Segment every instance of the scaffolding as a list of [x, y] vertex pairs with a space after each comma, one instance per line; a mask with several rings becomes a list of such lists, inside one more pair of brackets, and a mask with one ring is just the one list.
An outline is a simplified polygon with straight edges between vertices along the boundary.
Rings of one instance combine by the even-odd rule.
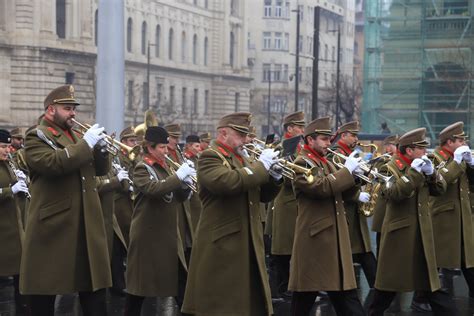
[[364, 90], [362, 112], [362, 122], [364, 131], [371, 133], [379, 133], [381, 124], [386, 122], [392, 133], [402, 133], [417, 127], [427, 127], [428, 136], [435, 140], [440, 130], [456, 121], [464, 121], [466, 131], [473, 132], [471, 110], [473, 106], [474, 44], [473, 22], [474, 10], [473, 0], [365, 0], [365, 21]]

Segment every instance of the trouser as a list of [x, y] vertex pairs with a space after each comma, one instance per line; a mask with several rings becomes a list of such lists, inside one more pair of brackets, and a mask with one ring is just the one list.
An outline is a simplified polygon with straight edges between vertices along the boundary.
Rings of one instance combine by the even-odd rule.
[[[357, 295], [357, 291], [355, 290], [341, 291], [328, 291], [327, 293], [332, 304], [338, 316], [362, 316], [366, 314]], [[291, 307], [291, 316], [308, 316], [310, 313], [316, 298], [318, 296], [318, 292], [293, 292]]]
[[119, 290], [125, 289], [125, 270], [124, 261], [126, 257], [126, 250], [124, 246], [118, 237], [114, 233], [113, 244], [112, 256], [111, 265], [112, 281], [113, 283], [112, 288]]
[[[434, 292], [424, 291], [422, 295], [426, 297], [432, 309], [433, 315], [458, 315], [457, 309], [451, 297], [444, 291], [439, 290]], [[390, 305], [396, 294], [396, 292], [386, 291], [382, 291], [375, 288], [374, 299], [372, 303], [369, 308], [369, 316], [383, 316], [384, 312]], [[422, 293], [422, 291], [418, 291], [416, 292]]]
[[[140, 316], [143, 302], [145, 298], [144, 296], [140, 296], [129, 294], [127, 294], [126, 297], [125, 307], [125, 311], [124, 316]], [[179, 265], [178, 276], [178, 293], [175, 297], [176, 302], [180, 311], [183, 304], [186, 285], [187, 279], [187, 273], [180, 263]], [[182, 316], [186, 314], [181, 313]]]
[[274, 255], [274, 262], [276, 270], [277, 278], [277, 289], [279, 294], [286, 292], [288, 289], [289, 276], [290, 264], [291, 255]]
[[14, 275], [13, 277], [14, 297], [15, 301], [16, 313], [18, 315], [28, 315], [32, 312], [30, 310], [29, 297], [26, 295], [21, 295], [19, 291], [19, 275]]
[[371, 252], [365, 252], [367, 253], [354, 254], [352, 255], [353, 259], [353, 262], [356, 263], [360, 264], [362, 269], [363, 270], [370, 288], [373, 288], [375, 283], [376, 274], [377, 262], [373, 253]]
[[[102, 316], [107, 315], [106, 302], [106, 289], [102, 289], [92, 292], [79, 292], [79, 298], [83, 313], [83, 315], [94, 316]], [[34, 316], [54, 316], [54, 307], [55, 303], [56, 295], [30, 295], [30, 303], [32, 314]]]

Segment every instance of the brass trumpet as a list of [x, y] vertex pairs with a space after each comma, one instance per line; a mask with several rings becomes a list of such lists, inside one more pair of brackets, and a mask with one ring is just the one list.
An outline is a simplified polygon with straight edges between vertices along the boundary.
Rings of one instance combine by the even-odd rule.
[[[122, 152], [122, 150], [126, 151], [130, 160], [135, 160], [138, 156], [140, 152], [140, 146], [131, 147], [122, 143], [119, 141], [108, 135], [105, 135], [104, 141], [107, 143], [106, 149], [109, 153], [115, 156]], [[72, 121], [82, 129], [79, 132], [83, 135], [91, 126], [91, 125], [83, 123], [78, 122], [77, 120], [73, 118]]]
[[[386, 176], [382, 174], [377, 171], [372, 169], [370, 165], [365, 162], [361, 161], [359, 165], [359, 167], [363, 172], [371, 175], [375, 178], [378, 179], [383, 182], [386, 183], [390, 182], [392, 178], [391, 176]], [[345, 167], [343, 166], [345, 165], [339, 162], [336, 162], [334, 158], [337, 157], [345, 161], [347, 157], [329, 148], [327, 148], [328, 151], [333, 154], [333, 162], [337, 167], [341, 168]], [[356, 176], [360, 178], [362, 180], [368, 183], [372, 183], [373, 179], [368, 176], [364, 174], [356, 174]]]
[[[197, 193], [197, 181], [196, 177], [191, 176], [190, 178], [192, 179], [192, 183], [184, 183], [195, 193]], [[181, 167], [181, 164], [180, 164], [176, 162], [171, 158], [167, 155], [165, 155], [166, 160], [170, 163], [173, 167], [172, 171], [174, 172]]]
[[[277, 164], [278, 167], [282, 169], [281, 175], [291, 180], [295, 179], [296, 172], [303, 173], [306, 180], [310, 183], [314, 182], [314, 178], [312, 174], [312, 167], [311, 169], [300, 166], [283, 158], [279, 158]], [[245, 144], [243, 146], [246, 151], [253, 153], [258, 158], [263, 150], [254, 144]]]

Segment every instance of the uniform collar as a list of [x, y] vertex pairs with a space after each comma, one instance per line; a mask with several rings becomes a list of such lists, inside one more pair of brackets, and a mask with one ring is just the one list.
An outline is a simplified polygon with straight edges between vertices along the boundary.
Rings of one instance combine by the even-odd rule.
[[443, 157], [445, 159], [450, 159], [448, 158], [453, 157], [454, 153], [445, 147], [441, 147], [439, 150], [439, 152]]
[[243, 157], [232, 149], [232, 148], [225, 144], [219, 141], [217, 141], [215, 142], [220, 152], [224, 151], [224, 153], [223, 154], [227, 156], [230, 154], [234, 155], [243, 165]]
[[346, 155], [350, 155], [352, 152], [352, 150], [344, 143], [343, 143], [340, 139], [337, 143], [340, 148], [342, 148], [342, 149]]
[[397, 151], [397, 156], [404, 162], [408, 165], [412, 165], [411, 164], [413, 160], [409, 158], [404, 155], [399, 151]]
[[307, 156], [316, 162], [322, 162], [323, 164], [327, 164], [327, 160], [326, 157], [322, 156], [305, 143], [304, 148], [308, 153]]
[[73, 131], [72, 133], [70, 129], [65, 129], [59, 126], [52, 121], [44, 117], [42, 121], [43, 125], [47, 126], [47, 128], [53, 135], [57, 137], [61, 135], [62, 134], [64, 135], [70, 140], [74, 143], [76, 142], [75, 138], [73, 136]]
[[160, 166], [164, 169], [166, 169], [166, 164], [164, 160], [161, 160], [157, 159], [151, 155], [149, 154], [145, 154], [143, 158], [143, 161], [147, 164], [151, 166], [155, 165], [153, 164], [157, 164]]

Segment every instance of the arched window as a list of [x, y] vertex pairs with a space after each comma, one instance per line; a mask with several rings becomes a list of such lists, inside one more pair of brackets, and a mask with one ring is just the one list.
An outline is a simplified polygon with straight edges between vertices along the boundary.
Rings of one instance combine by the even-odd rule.
[[59, 38], [65, 38], [66, 36], [66, 5], [65, 0], [56, 0], [56, 31]]
[[159, 24], [156, 26], [155, 41], [155, 57], [160, 57], [160, 53], [161, 45], [160, 41], [161, 39], [161, 28]]
[[141, 51], [143, 55], [145, 55], [147, 50], [147, 23], [145, 22], [143, 22], [142, 25], [141, 43]]
[[233, 32], [230, 32], [230, 43], [229, 58], [229, 62], [232, 68], [234, 65], [234, 55], [235, 37]]
[[128, 18], [127, 25], [127, 50], [128, 52], [132, 52], [132, 39], [133, 23], [131, 18]]
[[187, 48], [186, 41], [186, 34], [183, 30], [181, 40], [181, 60], [183, 63], [186, 62], [186, 52]]
[[98, 44], [98, 10], [95, 11], [94, 25], [95, 29], [94, 30], [94, 36], [95, 46], [99, 45]]
[[173, 60], [173, 54], [174, 36], [174, 32], [172, 28], [171, 27], [169, 31], [168, 44], [168, 56], [169, 60]]
[[198, 63], [197, 61], [198, 55], [197, 57], [198, 45], [198, 39], [196, 34], [194, 34], [193, 39], [193, 53], [192, 57], [193, 61], [193, 64], [197, 64]]
[[209, 65], [208, 64], [208, 39], [209, 38], [205, 37], [204, 42], [204, 59], [203, 61], [205, 66]]

